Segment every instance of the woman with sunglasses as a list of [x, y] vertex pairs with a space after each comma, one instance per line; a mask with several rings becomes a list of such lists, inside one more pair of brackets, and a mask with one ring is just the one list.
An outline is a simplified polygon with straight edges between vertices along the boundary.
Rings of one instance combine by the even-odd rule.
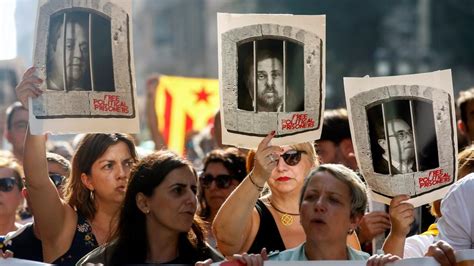
[[[254, 168], [233, 192], [221, 207], [213, 223], [213, 229], [219, 250], [225, 255], [239, 254], [245, 252], [259, 254], [262, 248], [266, 248], [268, 252], [292, 248], [302, 243], [305, 239], [305, 234], [300, 222], [300, 216], [298, 204], [300, 192], [306, 176], [317, 163], [316, 157], [313, 145], [309, 143], [304, 143], [282, 147], [269, 145], [275, 133], [273, 132], [262, 140], [257, 149], [254, 160]], [[265, 184], [269, 185], [269, 194], [260, 196]]]
[[[42, 135], [31, 135], [28, 130], [25, 143], [24, 160], [25, 181], [34, 217], [34, 223], [40, 233], [44, 262], [62, 265], [73, 265], [83, 256], [99, 245], [106, 243], [115, 229], [117, 222], [117, 214], [124, 198], [131, 167], [137, 158], [133, 141], [130, 136], [118, 133], [114, 134], [86, 134], [79, 144], [72, 160], [72, 173], [65, 186], [65, 197], [63, 201], [48, 174], [46, 155], [46, 137]], [[28, 106], [28, 97], [37, 97], [43, 93], [38, 87], [43, 81], [34, 75], [35, 68], [30, 68], [25, 73], [22, 80], [16, 89], [17, 96], [24, 106]]]
[[219, 209], [230, 194], [247, 175], [245, 157], [236, 148], [229, 148], [225, 150], [217, 149], [212, 151], [203, 159], [204, 169], [199, 179], [198, 194], [199, 205], [198, 212], [199, 216], [206, 222], [206, 227], [208, 235], [207, 239], [209, 244], [214, 247], [216, 246], [215, 240], [210, 227]]
[[202, 222], [195, 214], [197, 209], [197, 175], [190, 163], [170, 151], [162, 150], [145, 157], [133, 168], [121, 212], [119, 216], [118, 227], [113, 241], [107, 245], [96, 249], [77, 263], [81, 265], [88, 263], [112, 265], [145, 264], [143, 263], [193, 265], [197, 262], [210, 258], [215, 262], [223, 259], [217, 252], [206, 244], [201, 226]]
[[[5, 248], [12, 252], [15, 258], [37, 261], [43, 261], [42, 248], [42, 244], [37, 231], [35, 227], [31, 216], [31, 221], [27, 223], [16, 231], [12, 232], [5, 236], [4, 244]], [[59, 195], [63, 198], [63, 185], [67, 176], [69, 176], [71, 169], [70, 163], [67, 159], [60, 155], [55, 153], [47, 152], [46, 157], [48, 164], [48, 168], [49, 176], [58, 191]], [[28, 205], [29, 198], [26, 189], [24, 189], [24, 195]], [[32, 213], [27, 206], [27, 213]]]
[[5, 156], [0, 156], [0, 235], [5, 235], [9, 232], [17, 230], [22, 225], [16, 222], [17, 216], [20, 205], [23, 201], [23, 197], [21, 193], [22, 186], [21, 177], [23, 174], [21, 167], [17, 161], [13, 157]]

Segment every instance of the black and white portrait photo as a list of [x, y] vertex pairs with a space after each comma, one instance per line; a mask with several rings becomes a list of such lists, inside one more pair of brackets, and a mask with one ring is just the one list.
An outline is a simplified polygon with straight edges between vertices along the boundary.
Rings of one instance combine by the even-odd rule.
[[223, 126], [223, 143], [241, 147], [256, 148], [261, 138], [275, 130], [274, 145], [285, 145], [315, 140], [320, 136], [324, 105], [325, 89], [325, 15], [251, 14], [234, 14], [218, 13], [218, 30], [219, 78]]
[[[32, 100], [30, 127], [34, 135], [45, 132], [60, 133], [105, 132], [136, 132], [138, 128], [138, 119], [135, 101], [136, 96], [131, 25], [131, 2], [124, 0], [66, 1], [57, 0], [39, 0], [34, 55], [35, 74], [44, 81], [39, 87], [44, 91], [41, 96]], [[90, 123], [83, 123], [86, 119]]]
[[[304, 88], [303, 53], [302, 46], [290, 41], [286, 42], [276, 39], [266, 39], [242, 44], [238, 47], [239, 66], [239, 86], [238, 105], [239, 109], [250, 111], [265, 112], [289, 112], [304, 111]], [[255, 61], [256, 69], [254, 66]]]
[[372, 151], [373, 164], [375, 172], [382, 174], [402, 174], [433, 169], [439, 166], [432, 104], [419, 100], [393, 100], [374, 106], [367, 111], [368, 117]]
[[356, 155], [359, 169], [370, 188], [372, 199], [389, 205], [394, 196], [405, 194], [410, 196], [409, 202], [416, 207], [433, 201], [442, 197], [456, 180], [457, 170], [457, 163], [456, 159], [457, 149], [456, 121], [452, 85], [452, 79], [450, 70], [406, 75], [379, 77], [344, 78], [344, 85], [348, 110], [352, 141]]
[[110, 37], [105, 39], [104, 36], [110, 36], [110, 21], [100, 16], [93, 13], [75, 10], [70, 12], [62, 12], [51, 17], [48, 42], [47, 57], [47, 89], [51, 90], [68, 91], [90, 91], [94, 88], [95, 91], [114, 91], [113, 69], [112, 62], [112, 50]]

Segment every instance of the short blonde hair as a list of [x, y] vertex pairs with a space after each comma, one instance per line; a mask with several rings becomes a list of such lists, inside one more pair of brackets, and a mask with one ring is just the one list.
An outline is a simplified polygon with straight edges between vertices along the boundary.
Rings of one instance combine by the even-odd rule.
[[338, 180], [343, 182], [349, 187], [351, 194], [351, 217], [359, 215], [364, 215], [368, 201], [367, 194], [366, 186], [355, 172], [347, 167], [341, 164], [322, 164], [312, 171], [308, 176], [303, 186], [300, 197], [300, 208], [303, 200], [304, 194], [307, 189], [308, 185], [317, 173], [324, 172], [328, 172]]

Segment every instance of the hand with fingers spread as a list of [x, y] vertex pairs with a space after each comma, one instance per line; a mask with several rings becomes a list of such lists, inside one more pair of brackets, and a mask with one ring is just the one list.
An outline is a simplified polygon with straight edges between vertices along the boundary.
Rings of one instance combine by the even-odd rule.
[[447, 242], [440, 240], [429, 246], [426, 256], [428, 256], [432, 257], [439, 263], [443, 266], [447, 266], [456, 265], [456, 260], [454, 252], [454, 250]]
[[377, 236], [383, 233], [391, 227], [390, 218], [389, 214], [383, 211], [374, 211], [365, 214], [362, 218], [359, 224], [359, 230], [357, 233], [360, 242], [363, 243], [370, 241]]
[[410, 197], [407, 195], [398, 195], [391, 200], [389, 211], [391, 222], [391, 231], [384, 244], [383, 249], [385, 253], [389, 253], [403, 257], [406, 235], [409, 233], [411, 224], [414, 222], [414, 206], [411, 204], [406, 202]]
[[24, 74], [22, 79], [15, 89], [18, 100], [22, 103], [24, 107], [28, 109], [28, 98], [30, 97], [35, 98], [42, 95], [43, 91], [38, 87], [42, 84], [43, 80], [35, 76], [36, 67], [30, 67]]
[[387, 263], [393, 262], [401, 259], [400, 257], [395, 255], [389, 254], [378, 254], [371, 256], [368, 260], [366, 266], [382, 266], [386, 264]]
[[271, 140], [275, 135], [275, 131], [273, 131], [265, 137], [261, 142], [258, 147], [254, 158], [255, 162], [253, 170], [252, 175], [253, 180], [259, 185], [263, 185], [267, 181], [278, 162], [282, 152], [282, 148], [278, 146], [274, 146], [270, 145]]

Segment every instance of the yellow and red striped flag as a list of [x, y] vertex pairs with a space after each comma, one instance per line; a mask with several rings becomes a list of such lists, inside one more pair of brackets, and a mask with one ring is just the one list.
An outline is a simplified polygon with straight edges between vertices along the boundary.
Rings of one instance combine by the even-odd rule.
[[212, 122], [213, 118], [219, 107], [219, 88], [217, 79], [211, 79], [191, 78], [171, 76], [160, 76], [156, 91], [155, 106], [155, 111], [159, 122], [158, 126], [161, 133], [168, 148], [180, 154], [184, 154], [185, 150], [185, 142], [186, 134], [191, 131], [198, 131], [202, 129]]

